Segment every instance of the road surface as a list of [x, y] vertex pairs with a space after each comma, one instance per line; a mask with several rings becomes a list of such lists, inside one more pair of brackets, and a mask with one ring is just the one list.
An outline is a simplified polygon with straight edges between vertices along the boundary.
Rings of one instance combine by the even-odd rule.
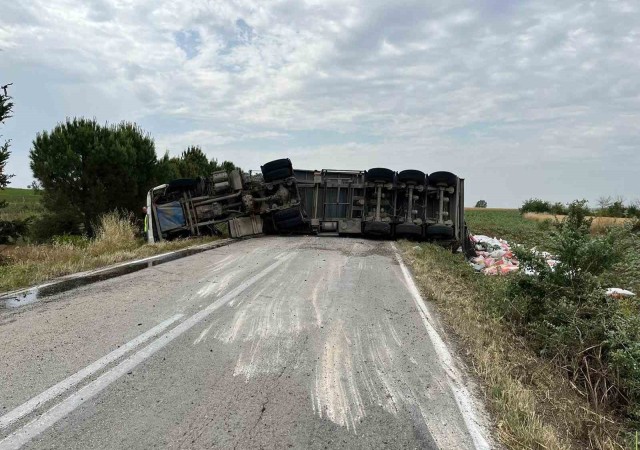
[[444, 449], [489, 448], [481, 405], [470, 396], [466, 384], [391, 242], [306, 236], [261, 238], [244, 241], [69, 291], [21, 308], [0, 310], [0, 440], [0, 448], [127, 448], [411, 448]]

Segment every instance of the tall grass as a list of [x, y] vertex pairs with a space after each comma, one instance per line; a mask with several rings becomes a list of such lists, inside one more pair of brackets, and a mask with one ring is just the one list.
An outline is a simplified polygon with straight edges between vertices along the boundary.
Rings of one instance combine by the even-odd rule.
[[491, 307], [497, 298], [504, 298], [508, 287], [506, 278], [479, 276], [457, 255], [433, 245], [401, 242], [400, 245], [421, 290], [425, 296], [436, 303], [444, 323], [454, 334], [461, 353], [467, 360], [469, 366], [480, 379], [496, 425], [498, 438], [505, 447], [512, 449], [625, 449], [625, 436], [623, 428], [613, 417], [592, 407], [577, 391], [552, 362], [536, 354], [524, 338], [517, 336], [503, 318], [495, 315]]
[[[592, 219], [590, 230], [592, 234], [599, 234], [604, 232], [609, 228], [613, 226], [621, 226], [630, 223], [637, 219], [629, 218], [608, 217], [594, 216], [590, 216], [587, 218]], [[567, 215], [555, 215], [547, 213], [526, 213], [522, 215], [527, 220], [539, 222], [565, 222]]]
[[102, 216], [97, 227], [96, 237], [92, 239], [80, 236], [58, 236], [47, 244], [26, 244], [3, 247], [0, 251], [0, 292], [11, 290], [39, 283], [60, 276], [93, 269], [128, 260], [145, 257], [217, 239], [212, 237], [178, 240], [147, 245], [142, 238], [137, 236], [137, 230], [131, 216], [118, 212], [113, 212]]

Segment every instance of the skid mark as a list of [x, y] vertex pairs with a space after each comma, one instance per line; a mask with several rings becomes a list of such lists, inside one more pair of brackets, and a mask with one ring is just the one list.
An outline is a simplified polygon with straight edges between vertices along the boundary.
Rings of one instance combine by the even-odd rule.
[[321, 417], [325, 417], [337, 424], [355, 432], [357, 423], [365, 414], [364, 404], [357, 385], [356, 372], [353, 363], [354, 359], [351, 353], [352, 348], [347, 339], [342, 323], [338, 323], [326, 341], [320, 362], [316, 365], [315, 374], [315, 388], [312, 394], [312, 406], [317, 414]]
[[212, 324], [201, 332], [201, 333], [195, 341], [194, 339], [193, 345], [197, 345], [198, 344], [204, 340], [211, 329], [213, 325], [214, 324]]
[[227, 273], [221, 277], [215, 277], [210, 281], [208, 282], [197, 291], [196, 296], [200, 298], [205, 298], [209, 297], [213, 295], [217, 295], [227, 288], [232, 280], [237, 276], [240, 271], [238, 270], [232, 270]]
[[[320, 360], [316, 363], [314, 385], [311, 392], [311, 407], [316, 414], [356, 433], [359, 422], [366, 416], [368, 408], [379, 407], [393, 416], [409, 411], [420, 411], [421, 427], [425, 426], [441, 448], [464, 448], [464, 443], [459, 440], [466, 432], [447, 416], [439, 413], [433, 406], [437, 405], [444, 410], [455, 408], [455, 402], [450, 396], [447, 384], [437, 379], [442, 374], [433, 374], [424, 367], [417, 367], [415, 357], [406, 354], [399, 339], [393, 335], [397, 333], [389, 321], [384, 319], [367, 324], [356, 323], [334, 319], [331, 323]], [[443, 399], [449, 399], [449, 404], [443, 404]]]
[[247, 380], [259, 374], [276, 373], [289, 364], [301, 364], [298, 356], [300, 352], [298, 343], [307, 328], [316, 326], [309, 287], [300, 290], [300, 286], [311, 286], [305, 284], [308, 272], [291, 270], [292, 261], [288, 261], [282, 267], [280, 271], [259, 288], [240, 296], [228, 305], [233, 311], [232, 319], [219, 327], [214, 336], [223, 343], [236, 343], [240, 345], [239, 353], [234, 370], [234, 376], [244, 376]]

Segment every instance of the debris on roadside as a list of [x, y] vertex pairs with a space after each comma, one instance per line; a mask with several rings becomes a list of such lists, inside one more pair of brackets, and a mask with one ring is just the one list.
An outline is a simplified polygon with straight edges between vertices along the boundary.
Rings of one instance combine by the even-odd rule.
[[[478, 272], [488, 275], [503, 275], [520, 270], [521, 267], [517, 259], [512, 250], [512, 246], [505, 240], [496, 238], [492, 238], [484, 235], [470, 235], [471, 242], [473, 243], [477, 256], [469, 260], [470, 265]], [[605, 296], [616, 299], [635, 297], [636, 293], [620, 288], [607, 288]], [[542, 257], [552, 269], [560, 262], [550, 252], [539, 251], [534, 248], [530, 250], [535, 254]], [[523, 268], [525, 275], [537, 275], [536, 271], [528, 267]]]
[[624, 289], [618, 288], [608, 288], [606, 291], [606, 296], [617, 299], [632, 297], [636, 296], [636, 294], [630, 291]]
[[476, 256], [469, 261], [476, 271], [484, 273], [486, 275], [494, 275], [505, 274], [519, 270], [519, 262], [513, 253], [509, 244], [507, 241], [482, 235], [470, 235], [471, 242], [473, 243], [476, 251]]
[[[484, 235], [471, 235], [470, 238], [475, 248], [477, 257], [471, 258], [470, 263], [474, 269], [487, 275], [503, 275], [520, 270], [520, 264], [513, 252], [510, 244], [505, 240], [496, 238], [492, 238]], [[534, 249], [532, 250], [544, 258], [549, 266], [553, 268], [558, 262], [553, 256], [547, 252], [538, 252]]]

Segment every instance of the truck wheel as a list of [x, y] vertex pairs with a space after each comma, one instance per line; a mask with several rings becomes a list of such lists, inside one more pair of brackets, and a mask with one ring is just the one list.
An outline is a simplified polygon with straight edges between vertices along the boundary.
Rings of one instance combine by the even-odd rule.
[[280, 159], [269, 162], [260, 167], [263, 174], [263, 177], [266, 182], [287, 178], [293, 176], [293, 170], [291, 160], [287, 158], [285, 159]]
[[262, 220], [263, 224], [262, 230], [263, 234], [268, 235], [272, 235], [276, 234], [276, 231], [273, 220], [273, 217], [270, 215], [266, 216], [262, 216]]
[[385, 222], [370, 221], [368, 222], [364, 222], [363, 229], [364, 234], [374, 236], [390, 236], [392, 231], [390, 224]]
[[445, 226], [447, 225], [441, 225], [435, 224], [427, 227], [425, 234], [427, 238], [438, 239], [451, 239], [454, 235], [454, 231], [453, 227]]
[[379, 182], [392, 183], [395, 178], [395, 172], [389, 169], [383, 168], [372, 168], [365, 172], [365, 180], [368, 182]]
[[415, 183], [419, 185], [425, 185], [426, 177], [424, 172], [417, 170], [405, 170], [398, 173], [398, 181], [404, 183], [411, 182]]
[[301, 219], [301, 212], [299, 208], [290, 208], [282, 210], [275, 212], [273, 216], [276, 223], [281, 221], [288, 220], [293, 218], [300, 217]]
[[411, 238], [418, 239], [422, 237], [422, 228], [420, 225], [410, 224], [397, 224], [395, 227], [395, 233], [396, 237], [406, 237]]
[[431, 186], [436, 186], [440, 184], [445, 184], [448, 186], [454, 186], [457, 184], [458, 178], [455, 174], [449, 172], [443, 171], [438, 171], [440, 172], [435, 172], [428, 175], [428, 184]]
[[304, 223], [301, 211], [299, 208], [293, 207], [295, 208], [291, 208], [279, 211], [273, 214], [273, 218], [275, 226], [278, 230], [287, 230], [298, 227]]

